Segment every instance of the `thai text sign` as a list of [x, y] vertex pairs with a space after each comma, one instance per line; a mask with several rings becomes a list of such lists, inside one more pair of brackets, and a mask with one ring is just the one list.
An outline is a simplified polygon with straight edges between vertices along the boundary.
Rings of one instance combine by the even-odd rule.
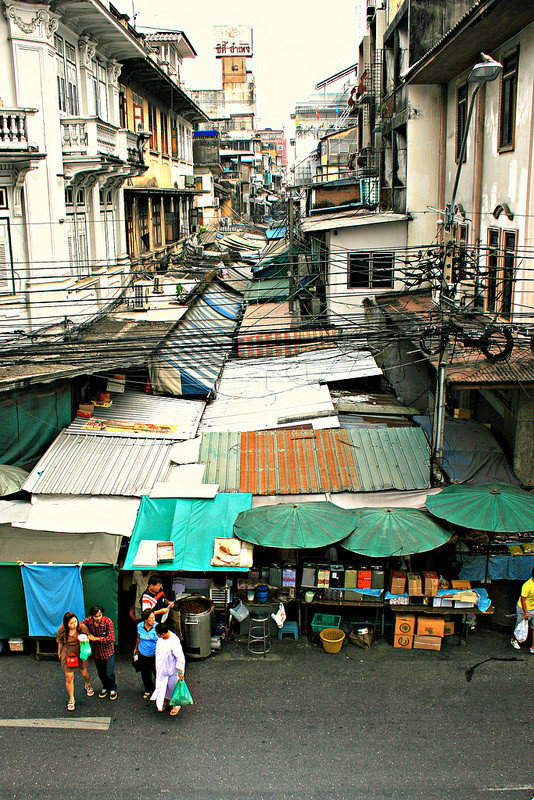
[[229, 57], [252, 57], [253, 53], [253, 43], [252, 28], [249, 26], [214, 26], [214, 31], [216, 58]]

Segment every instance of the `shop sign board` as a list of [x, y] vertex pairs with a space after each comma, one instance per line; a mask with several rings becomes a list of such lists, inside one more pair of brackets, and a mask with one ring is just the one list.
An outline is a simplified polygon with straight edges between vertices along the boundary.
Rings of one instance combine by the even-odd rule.
[[244, 26], [223, 25], [214, 27], [214, 34], [216, 58], [231, 57], [246, 57], [248, 58], [253, 56], [253, 34], [251, 26]]

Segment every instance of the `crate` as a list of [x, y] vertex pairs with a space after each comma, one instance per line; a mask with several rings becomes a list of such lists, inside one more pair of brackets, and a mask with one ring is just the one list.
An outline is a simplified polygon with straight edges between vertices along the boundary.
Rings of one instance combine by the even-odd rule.
[[12, 652], [24, 652], [24, 643], [23, 639], [19, 638], [12, 638], [8, 640], [9, 650]]
[[314, 633], [319, 633], [327, 628], [339, 628], [341, 621], [341, 616], [315, 613], [313, 619], [312, 618], [311, 628]]

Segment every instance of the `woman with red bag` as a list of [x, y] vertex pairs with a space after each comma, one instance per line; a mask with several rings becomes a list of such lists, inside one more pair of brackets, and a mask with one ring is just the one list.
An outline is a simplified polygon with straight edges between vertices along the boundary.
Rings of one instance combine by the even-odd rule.
[[80, 634], [89, 635], [88, 627], [81, 623], [73, 612], [68, 612], [64, 615], [63, 623], [58, 630], [56, 638], [58, 645], [58, 656], [66, 678], [66, 687], [69, 698], [67, 709], [72, 712], [75, 708], [74, 689], [74, 670], [78, 669], [85, 682], [85, 691], [88, 697], [95, 695], [90, 682], [90, 678], [87, 668], [87, 660], [80, 660], [80, 644], [78, 638]]

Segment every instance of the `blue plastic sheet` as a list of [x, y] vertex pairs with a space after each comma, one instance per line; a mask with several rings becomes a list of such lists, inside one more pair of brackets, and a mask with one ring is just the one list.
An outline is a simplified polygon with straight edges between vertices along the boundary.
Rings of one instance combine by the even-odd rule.
[[25, 595], [28, 621], [29, 635], [39, 637], [55, 637], [58, 629], [62, 623], [64, 614], [68, 611], [72, 611], [81, 621], [85, 617], [83, 589], [81, 575], [81, 566], [77, 564], [22, 564], [21, 569]]
[[458, 578], [475, 581], [496, 580], [512, 580], [525, 581], [531, 577], [534, 566], [534, 556], [516, 556], [498, 555], [490, 556], [486, 579], [486, 555], [476, 555], [472, 556], [463, 556], [463, 564]]

